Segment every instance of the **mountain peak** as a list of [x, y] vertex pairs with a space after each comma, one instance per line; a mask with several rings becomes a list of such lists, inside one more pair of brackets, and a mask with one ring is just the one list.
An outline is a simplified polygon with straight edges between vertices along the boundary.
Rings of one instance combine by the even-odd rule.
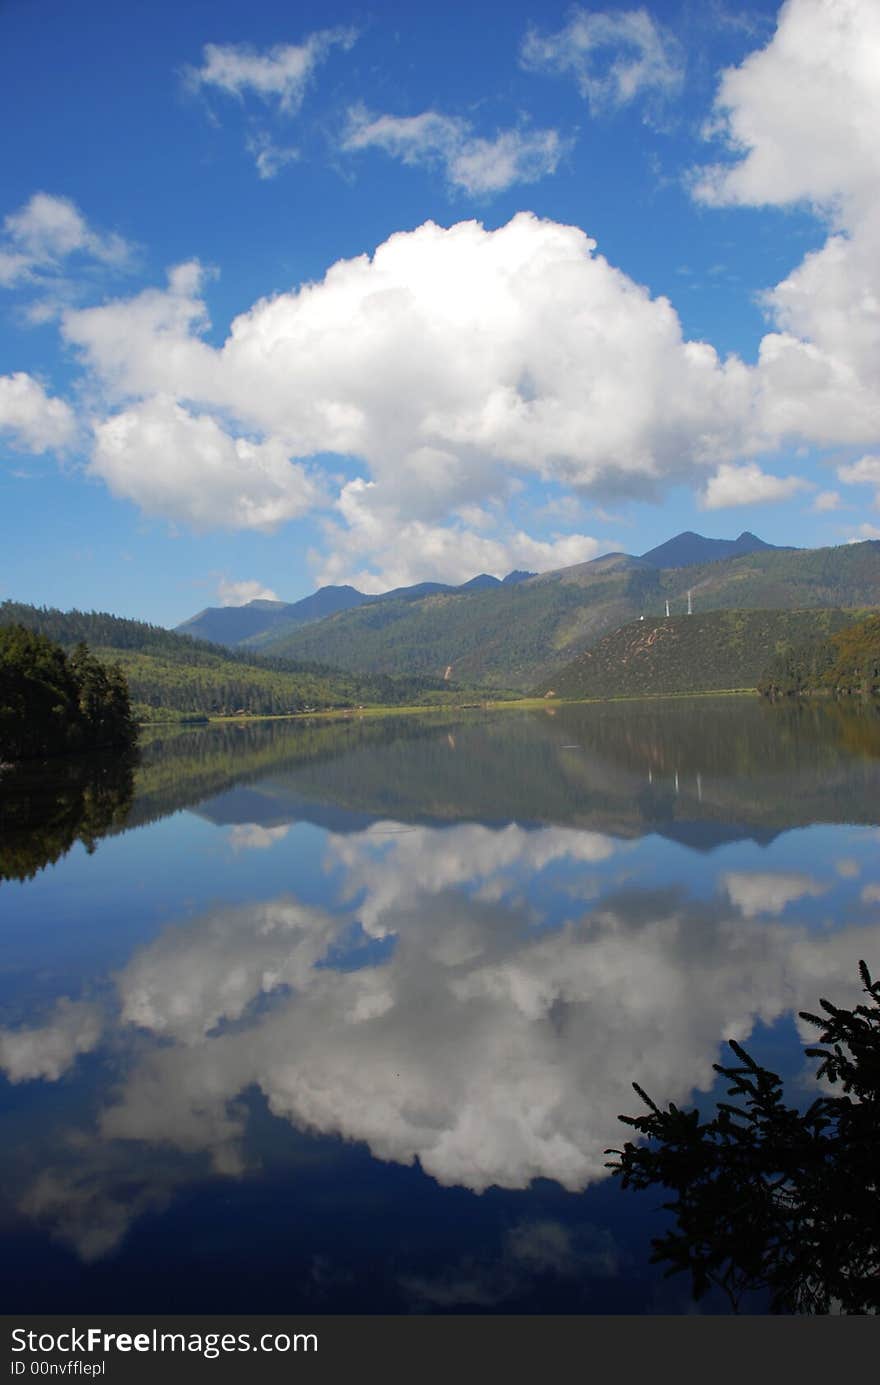
[[767, 543], [749, 531], [743, 531], [736, 540], [708, 538], [692, 531], [685, 531], [642, 555], [642, 560], [658, 568], [678, 568], [702, 564], [745, 555], [753, 552], [771, 550], [778, 547]]

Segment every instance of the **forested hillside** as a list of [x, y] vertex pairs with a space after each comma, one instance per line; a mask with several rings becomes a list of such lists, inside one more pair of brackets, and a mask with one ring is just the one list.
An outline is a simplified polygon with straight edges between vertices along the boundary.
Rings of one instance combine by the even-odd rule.
[[880, 542], [870, 542], [815, 550], [765, 549], [737, 557], [678, 569], [657, 569], [645, 561], [620, 554], [534, 577], [519, 584], [463, 594], [443, 592], [415, 601], [385, 600], [336, 615], [264, 644], [263, 652], [330, 663], [362, 671], [444, 677], [448, 669], [450, 681], [527, 690], [606, 634], [641, 616], [662, 617], [667, 599], [673, 616], [685, 612], [689, 589], [697, 614], [713, 610], [766, 610], [880, 606]]
[[857, 614], [836, 609], [816, 611], [725, 611], [638, 620], [610, 633], [563, 668], [555, 671], [532, 690], [537, 697], [551, 691], [560, 698], [603, 698], [706, 691], [756, 687], [769, 662], [782, 651], [810, 639], [816, 640], [853, 622]]
[[67, 648], [86, 640], [97, 658], [119, 665], [127, 678], [136, 711], [142, 718], [161, 713], [208, 715], [243, 713], [265, 715], [365, 704], [399, 705], [411, 702], [432, 702], [447, 695], [442, 681], [422, 678], [393, 678], [340, 672], [325, 665], [295, 663], [282, 659], [243, 654], [173, 633], [162, 628], [101, 613], [67, 612], [8, 602], [0, 604], [0, 627], [17, 623], [46, 636]]
[[831, 634], [829, 638], [813, 638], [779, 654], [767, 667], [759, 683], [759, 690], [770, 697], [810, 694], [875, 696], [880, 694], [880, 616], [874, 615]]

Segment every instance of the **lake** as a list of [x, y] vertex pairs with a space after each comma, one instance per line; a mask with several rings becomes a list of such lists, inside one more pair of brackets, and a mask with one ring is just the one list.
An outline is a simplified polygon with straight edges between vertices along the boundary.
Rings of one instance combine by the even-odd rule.
[[0, 1293], [6, 1312], [682, 1313], [693, 1311], [688, 1284], [649, 1265], [650, 1239], [666, 1225], [659, 1195], [623, 1193], [604, 1165], [628, 1132], [616, 1116], [640, 1113], [634, 1079], [656, 1100], [711, 1105], [729, 1037], [786, 1076], [790, 1100], [813, 1096], [802, 1046], [815, 1032], [795, 1016], [823, 996], [847, 1005], [859, 998], [858, 959], [880, 972], [880, 717], [873, 708], [770, 707], [750, 698], [696, 699], [304, 723], [278, 722], [149, 732], [136, 767], [102, 760], [4, 774], [2, 793], [0, 1020]]

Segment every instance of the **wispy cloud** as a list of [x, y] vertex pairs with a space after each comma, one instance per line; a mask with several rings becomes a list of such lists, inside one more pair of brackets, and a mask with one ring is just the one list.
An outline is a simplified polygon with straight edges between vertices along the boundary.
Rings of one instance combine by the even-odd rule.
[[831, 490], [827, 490], [819, 493], [815, 498], [811, 507], [814, 512], [819, 513], [824, 513], [836, 510], [840, 507], [841, 499], [839, 492]]
[[349, 50], [357, 39], [357, 31], [349, 26], [312, 32], [301, 44], [279, 44], [261, 52], [245, 44], [206, 44], [203, 49], [203, 61], [200, 67], [187, 67], [184, 72], [185, 82], [195, 90], [210, 86], [240, 99], [249, 92], [286, 114], [294, 114], [300, 109], [310, 80], [315, 70], [326, 58], [334, 46]]
[[346, 152], [378, 147], [405, 164], [442, 168], [450, 185], [472, 194], [498, 193], [517, 183], [532, 183], [554, 172], [568, 144], [555, 129], [534, 130], [517, 128], [500, 131], [490, 138], [474, 135], [472, 124], [464, 119], [429, 110], [415, 116], [372, 115], [364, 107], [355, 107], [349, 113], [349, 125], [341, 145]]
[[231, 581], [223, 577], [218, 581], [217, 594], [223, 606], [242, 606], [255, 600], [280, 601], [279, 597], [273, 590], [256, 580]]
[[277, 146], [264, 131], [248, 139], [246, 146], [249, 153], [253, 156], [260, 179], [267, 180], [274, 178], [284, 166], [299, 159], [300, 153], [295, 146]]
[[[187, 66], [183, 71], [183, 81], [191, 92], [214, 90], [243, 104], [247, 98], [255, 98], [275, 116], [292, 117], [299, 113], [315, 73], [334, 48], [349, 50], [357, 40], [358, 32], [354, 27], [338, 27], [313, 32], [299, 44], [279, 44], [261, 52], [246, 44], [205, 44], [201, 66]], [[287, 143], [279, 144], [266, 129], [255, 129], [246, 141], [246, 148], [253, 157], [260, 179], [273, 179], [283, 167], [299, 158], [299, 150]]]
[[589, 11], [576, 6], [566, 25], [558, 31], [544, 34], [532, 27], [521, 44], [520, 63], [527, 70], [572, 77], [594, 114], [630, 104], [638, 97], [648, 95], [654, 99], [674, 97], [681, 88], [684, 72], [684, 58], [678, 39], [643, 8], [615, 12]]
[[125, 268], [133, 255], [133, 246], [117, 233], [102, 233], [91, 227], [79, 209], [70, 199], [40, 191], [34, 194], [26, 204], [6, 217], [3, 224], [4, 235], [0, 243], [0, 285], [9, 287], [21, 282], [42, 283], [60, 274], [66, 262], [74, 256], [111, 268]]

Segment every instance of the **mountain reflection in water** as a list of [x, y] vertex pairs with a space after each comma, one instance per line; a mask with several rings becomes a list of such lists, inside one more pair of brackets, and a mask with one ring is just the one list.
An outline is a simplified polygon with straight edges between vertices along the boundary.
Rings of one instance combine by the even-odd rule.
[[557, 709], [554, 718], [525, 713], [211, 729], [157, 737], [143, 748], [131, 805], [92, 858], [78, 848], [28, 883], [2, 886], [10, 942], [0, 1043], [3, 1219], [18, 1249], [12, 1307], [151, 1308], [320, 1308], [326, 1311], [685, 1311], [687, 1286], [664, 1286], [647, 1263], [647, 1242], [658, 1226], [654, 1202], [616, 1198], [603, 1152], [620, 1141], [617, 1113], [633, 1108], [632, 1081], [680, 1104], [711, 1090], [721, 1043], [735, 1036], [796, 1078], [804, 1065], [792, 1016], [827, 993], [843, 1004], [857, 999], [857, 960], [880, 955], [880, 865], [877, 858], [878, 720], [870, 709], [848, 717], [837, 709], [780, 709], [729, 699]]

